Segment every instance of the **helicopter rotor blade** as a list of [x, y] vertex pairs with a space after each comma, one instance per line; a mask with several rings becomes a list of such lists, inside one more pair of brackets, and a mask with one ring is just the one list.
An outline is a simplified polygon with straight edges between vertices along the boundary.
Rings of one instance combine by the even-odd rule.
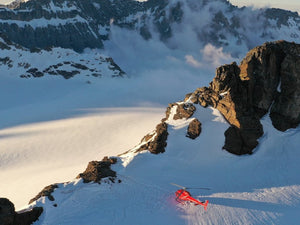
[[210, 188], [202, 187], [198, 187], [194, 188], [190, 187], [186, 187], [173, 183], [170, 184], [178, 187], [179, 187], [183, 189], [197, 189], [208, 190], [212, 190]]
[[169, 183], [172, 185], [179, 187], [183, 189], [188, 189], [186, 187], [173, 183]]

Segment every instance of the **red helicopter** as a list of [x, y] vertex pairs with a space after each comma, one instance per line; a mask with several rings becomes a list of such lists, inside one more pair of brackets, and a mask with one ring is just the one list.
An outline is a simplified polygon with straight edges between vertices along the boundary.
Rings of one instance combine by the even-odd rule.
[[172, 183], [171, 184], [181, 188], [175, 192], [176, 197], [176, 201], [183, 202], [191, 202], [195, 204], [196, 205], [202, 205], [204, 208], [204, 210], [207, 210], [207, 206], [209, 201], [207, 200], [204, 202], [202, 202], [192, 197], [191, 194], [185, 189], [200, 189], [211, 190], [208, 188], [188, 188]]

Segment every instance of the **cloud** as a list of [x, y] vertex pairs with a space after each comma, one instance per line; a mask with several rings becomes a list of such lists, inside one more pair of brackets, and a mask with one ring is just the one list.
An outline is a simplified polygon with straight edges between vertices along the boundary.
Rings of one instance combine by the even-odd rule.
[[234, 61], [238, 61], [239, 60], [234, 58], [228, 53], [224, 52], [222, 47], [218, 48], [211, 44], [208, 44], [204, 46], [204, 48], [199, 51], [201, 53], [198, 56], [199, 59], [195, 58], [194, 56], [189, 54], [185, 55], [185, 60], [186, 64], [195, 68], [205, 69], [214, 68], [221, 66], [221, 65], [230, 63]]
[[203, 61], [215, 67], [217, 67], [221, 65], [230, 63], [233, 61], [237, 61], [231, 55], [231, 54], [223, 52], [223, 47], [218, 48], [214, 46], [211, 44], [206, 44], [203, 50], [201, 50], [203, 57]]
[[203, 67], [203, 64], [195, 59], [192, 55], [187, 55], [185, 56], [186, 62], [186, 63], [192, 66], [192, 67], [199, 68]]

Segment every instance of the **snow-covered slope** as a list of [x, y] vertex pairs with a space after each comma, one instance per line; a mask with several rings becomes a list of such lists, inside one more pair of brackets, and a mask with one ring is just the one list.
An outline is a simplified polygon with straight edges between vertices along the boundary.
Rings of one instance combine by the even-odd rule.
[[[52, 194], [55, 200], [51, 201], [44, 197], [32, 205], [43, 206], [45, 211], [36, 224], [158, 224], [294, 224], [298, 224], [299, 220], [300, 199], [299, 154], [297, 148], [300, 139], [298, 128], [284, 133], [274, 130], [267, 116], [262, 120], [265, 130], [265, 134], [261, 141], [261, 145], [253, 155], [238, 157], [221, 150], [224, 141], [223, 132], [227, 129], [228, 125], [221, 115], [215, 110], [198, 107], [194, 117], [202, 121], [202, 133], [198, 139], [192, 140], [186, 137], [186, 130], [189, 121], [193, 119], [174, 120], [172, 112], [167, 122], [170, 125], [168, 143], [165, 154], [153, 155], [146, 151], [138, 154], [134, 153], [135, 148], [119, 158], [119, 162], [111, 167], [117, 172], [117, 179], [122, 182], [112, 183], [109, 179], [103, 180], [100, 185], [96, 183], [83, 184], [81, 180], [75, 180], [69, 183], [59, 184]], [[181, 204], [175, 201], [174, 194], [177, 188], [169, 184], [174, 182], [191, 187], [210, 187], [211, 191], [193, 189], [189, 190], [193, 195], [202, 200], [206, 199], [210, 201], [207, 212], [202, 207], [189, 204]]]
[[[90, 83], [86, 83], [86, 78], [80, 79], [80, 77], [67, 80], [56, 76], [52, 77], [44, 77], [37, 79], [23, 79], [12, 77], [1, 77], [0, 112], [1, 122], [0, 129], [0, 179], [4, 182], [0, 182], [1, 196], [10, 198], [18, 208], [24, 205], [44, 187], [50, 183], [67, 181], [72, 179], [85, 168], [88, 161], [108, 155], [117, 155], [121, 151], [129, 149], [139, 141], [140, 135], [150, 131], [163, 112], [158, 103], [151, 103], [151, 99], [142, 98], [132, 91], [140, 84], [129, 79], [94, 78]], [[145, 87], [145, 91], [151, 92]]]
[[88, 51], [85, 53], [80, 54], [70, 49], [56, 48], [50, 48], [47, 50], [43, 50], [35, 48], [30, 50], [10, 42], [7, 38], [0, 37], [0, 62], [1, 76], [29, 78], [48, 76], [54, 75], [63, 77], [67, 79], [78, 75], [81, 79], [86, 79], [87, 83], [93, 77], [126, 77], [125, 72], [109, 57], [99, 53], [98, 51]]

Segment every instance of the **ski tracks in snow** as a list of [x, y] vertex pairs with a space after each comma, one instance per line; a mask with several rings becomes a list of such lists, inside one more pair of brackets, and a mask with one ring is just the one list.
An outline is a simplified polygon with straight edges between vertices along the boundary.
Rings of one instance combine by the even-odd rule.
[[[61, 185], [53, 194], [55, 201], [52, 202], [44, 198], [40, 199], [37, 205], [47, 205], [46, 210], [40, 219], [35, 225], [48, 225], [53, 224], [76, 225], [88, 224], [89, 225], [107, 224], [116, 225], [130, 225], [135, 224], [152, 225], [154, 221], [161, 221], [161, 224], [170, 224], [179, 225], [184, 223], [176, 214], [175, 207], [172, 207], [172, 200], [171, 193], [155, 185], [148, 182], [138, 181], [125, 176], [120, 175], [116, 181], [121, 180], [121, 184], [117, 182], [113, 183], [107, 179], [103, 179], [100, 185], [95, 183], [87, 184], [80, 182]], [[95, 221], [95, 224], [89, 224], [91, 221]]]
[[[259, 225], [266, 224], [264, 225], [277, 224], [291, 224], [295, 225], [299, 222], [287, 217], [300, 209], [300, 185], [293, 185], [295, 186], [278, 187], [255, 190], [253, 192], [235, 193], [216, 193], [209, 196], [201, 197], [203, 199], [209, 199], [209, 203], [207, 212], [198, 206], [190, 205], [184, 205], [180, 207], [184, 213], [183, 218], [187, 221], [189, 225], [212, 225], [216, 224], [229, 225], [235, 224], [236, 225]], [[232, 218], [236, 218], [233, 222]]]

